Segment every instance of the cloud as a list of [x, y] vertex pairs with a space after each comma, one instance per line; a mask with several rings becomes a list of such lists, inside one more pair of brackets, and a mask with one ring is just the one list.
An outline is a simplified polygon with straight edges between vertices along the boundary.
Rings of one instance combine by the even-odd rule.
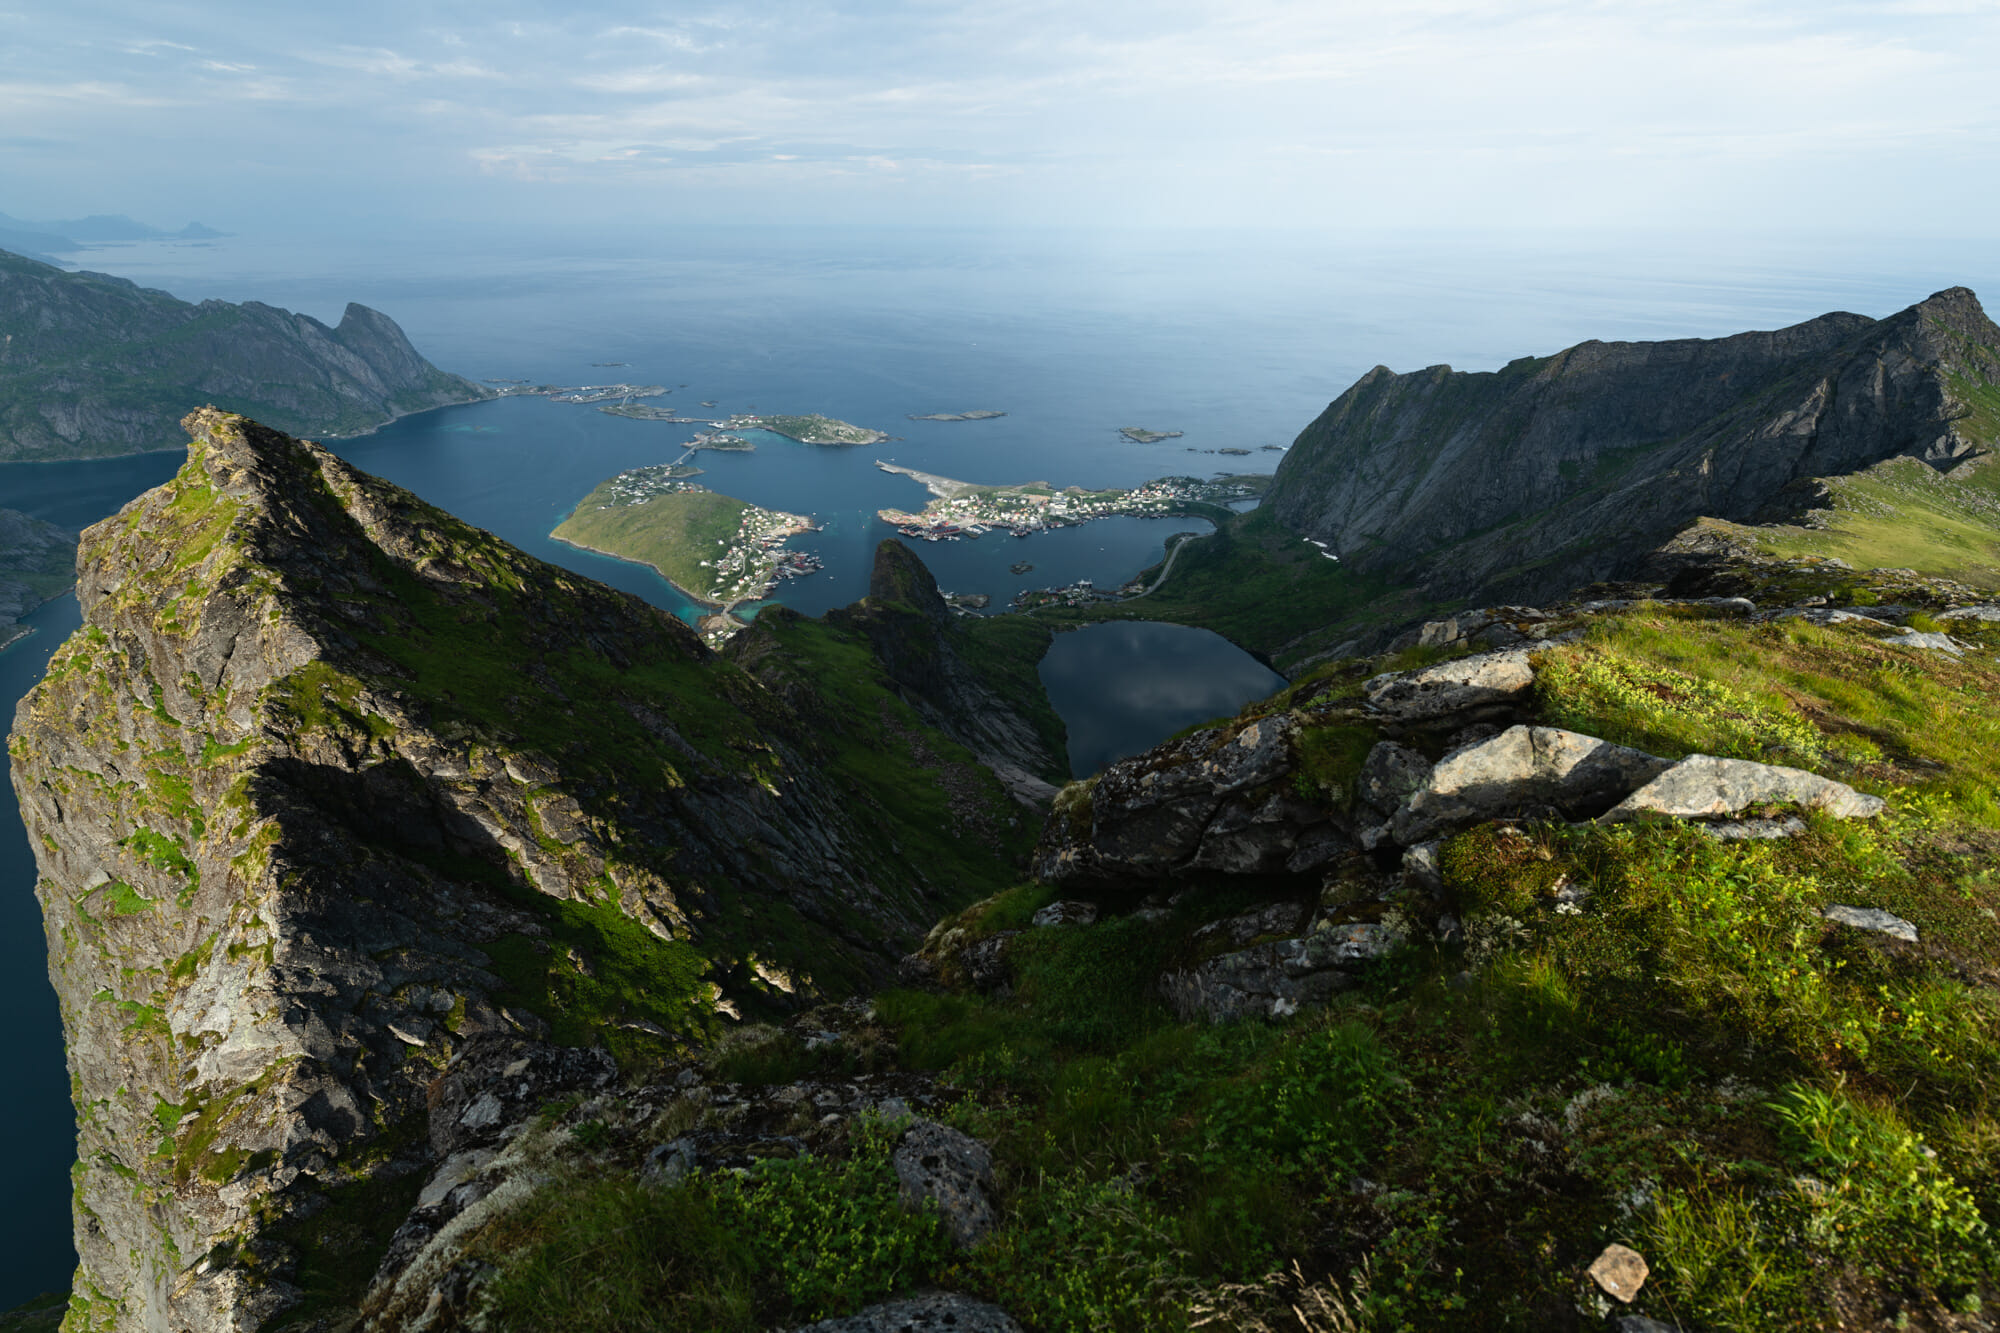
[[[114, 178], [127, 168], [185, 174], [218, 155], [265, 163], [285, 154], [310, 159], [320, 177], [384, 200], [472, 179], [598, 189], [617, 207], [644, 207], [615, 190], [679, 189], [691, 171], [740, 197], [781, 197], [803, 179], [883, 183], [885, 217], [927, 198], [936, 209], [1064, 218], [1146, 192], [1173, 216], [1252, 218], [1301, 209], [1352, 216], [1540, 216], [1693, 214], [1765, 182], [1819, 178], [1820, 198], [1778, 201], [1792, 211], [1915, 209], [1866, 184], [1871, 173], [1903, 173], [1928, 160], [1977, 198], [2000, 189], [1966, 177], [1961, 163], [1999, 148], [2000, 0], [1911, 0], [1819, 5], [1783, 0], [1398, 0], [1096, 0], [754, 0], [706, 9], [611, 0], [585, 14], [537, 0], [423, 7], [364, 0], [339, 11], [221, 1], [194, 9], [82, 0], [80, 11], [25, 14], [0, 57], [0, 103], [18, 134], [94, 144], [91, 173]], [[966, 194], [967, 180], [1009, 193]]]

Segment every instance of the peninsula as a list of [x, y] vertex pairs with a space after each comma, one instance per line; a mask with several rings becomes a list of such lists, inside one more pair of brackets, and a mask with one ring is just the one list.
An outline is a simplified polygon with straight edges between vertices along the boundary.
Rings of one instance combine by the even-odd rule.
[[1080, 487], [1056, 488], [1043, 480], [1014, 485], [983, 485], [951, 479], [877, 460], [876, 466], [886, 472], [906, 476], [925, 485], [934, 498], [917, 514], [889, 507], [878, 511], [878, 518], [898, 528], [904, 536], [933, 541], [977, 537], [997, 528], [1024, 537], [1035, 531], [1064, 527], [1115, 515], [1146, 517], [1196, 516], [1218, 521], [1229, 517], [1228, 503], [1261, 495], [1268, 476], [1228, 476], [1206, 481], [1190, 476], [1165, 476], [1130, 490], [1086, 490]]
[[494, 391], [443, 371], [422, 358], [391, 318], [351, 303], [336, 326], [254, 301], [235, 304], [212, 299], [196, 304], [104, 274], [65, 271], [0, 250], [0, 461], [46, 461], [131, 454], [182, 446], [176, 423], [191, 405], [204, 402], [251, 414], [288, 432], [325, 438], [365, 434], [402, 415], [494, 396]]
[[727, 612], [737, 604], [767, 598], [780, 580], [815, 572], [821, 565], [812, 555], [785, 549], [786, 539], [815, 529], [809, 518], [755, 506], [686, 481], [674, 465], [657, 465], [624, 471], [596, 487], [550, 535], [575, 547], [650, 566], [693, 601]]

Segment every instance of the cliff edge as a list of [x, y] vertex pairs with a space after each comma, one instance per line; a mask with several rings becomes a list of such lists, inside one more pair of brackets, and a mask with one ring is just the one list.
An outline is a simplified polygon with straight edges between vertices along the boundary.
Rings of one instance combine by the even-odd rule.
[[[52, 978], [61, 1000], [78, 1121], [74, 1328], [211, 1330], [340, 1321], [433, 1164], [426, 1103], [445, 1069], [494, 1042], [570, 1079], [643, 1072], [698, 1046], [742, 1016], [775, 1015], [876, 981], [941, 912], [1010, 881], [1032, 835], [995, 777], [861, 670], [852, 685], [859, 719], [805, 716], [662, 611], [519, 552], [313, 446], [211, 407], [188, 416], [189, 460], [174, 479], [84, 533], [77, 564], [84, 623], [19, 707], [8, 753], [38, 863]], [[934, 803], [900, 791], [914, 772], [940, 789]]]

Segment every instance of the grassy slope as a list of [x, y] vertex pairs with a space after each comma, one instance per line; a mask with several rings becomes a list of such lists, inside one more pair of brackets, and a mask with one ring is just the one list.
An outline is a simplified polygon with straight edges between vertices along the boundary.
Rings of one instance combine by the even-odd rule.
[[599, 486], [551, 535], [556, 539], [650, 566], [689, 596], [703, 601], [715, 601], [715, 571], [702, 565], [733, 542], [750, 504], [712, 491], [690, 491], [656, 495], [638, 505], [612, 504], [600, 507], [599, 498], [607, 487]]
[[[1182, 1026], [1159, 1009], [1149, 982], [1163, 964], [1194, 955], [1193, 929], [1244, 904], [1194, 897], [1170, 921], [1037, 930], [1016, 940], [1011, 997], [892, 992], [877, 1000], [907, 1065], [940, 1070], [967, 1095], [950, 1117], [994, 1144], [1006, 1222], [995, 1238], [965, 1257], [897, 1247], [893, 1213], [842, 1221], [854, 1292], [938, 1284], [999, 1300], [1031, 1330], [1601, 1328], [1583, 1270], [1608, 1241], [1634, 1245], [1653, 1267], [1635, 1310], [1691, 1328], [1929, 1327], [1995, 1293], [2000, 1187], [2000, 879], [2000, 673], [1989, 654], [1959, 662], [1892, 649], [1850, 629], [1746, 625], [1643, 606], [1607, 619], [1545, 663], [1537, 698], [1544, 718], [1670, 755], [1696, 751], [1762, 757], [1826, 772], [1888, 797], [1889, 812], [1871, 823], [1811, 819], [1805, 836], [1776, 844], [1718, 844], [1676, 825], [1480, 827], [1447, 843], [1442, 859], [1470, 944], [1411, 947], [1330, 1009], [1284, 1025]], [[807, 1286], [788, 1255], [757, 1260], [758, 1226], [722, 1186], [700, 1181], [650, 1207], [708, 1228], [702, 1254], [586, 1224], [630, 1188], [621, 1177], [585, 1184], [519, 1253], [522, 1274], [561, 1268], [583, 1294], [650, 1282], [647, 1320], [604, 1327], [755, 1329], [801, 1315]], [[1919, 926], [1921, 946], [1882, 945], [1817, 917], [1831, 903], [1887, 908]], [[975, 936], [1021, 927], [1053, 891], [1026, 885], [957, 918]], [[808, 1168], [825, 1198], [876, 1169], [864, 1144], [851, 1159]], [[1590, 890], [1580, 910], [1561, 910], [1549, 894], [1561, 882]], [[1307, 1324], [1288, 1309], [1346, 1311]], [[559, 1309], [521, 1327], [560, 1327]]]
[[2000, 589], [2000, 469], [1988, 463], [1961, 468], [1962, 476], [1946, 477], [1919, 461], [1906, 459], [1889, 461], [1857, 474], [1832, 480], [1833, 512], [1824, 528], [1785, 526], [1735, 528], [1773, 557], [1828, 556], [1840, 558], [1859, 568], [1911, 568], [1921, 574], [1954, 579], [1977, 588]]

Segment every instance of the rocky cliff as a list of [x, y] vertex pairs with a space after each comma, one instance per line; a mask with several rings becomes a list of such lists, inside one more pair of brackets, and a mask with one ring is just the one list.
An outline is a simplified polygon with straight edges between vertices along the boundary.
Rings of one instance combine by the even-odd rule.
[[1837, 312], [1775, 332], [1652, 343], [1586, 342], [1550, 357], [1520, 359], [1493, 373], [1461, 373], [1442, 365], [1402, 375], [1378, 366], [1352, 386], [1303, 432], [1279, 468], [1265, 505], [1290, 532], [1324, 541], [1348, 568], [1447, 599], [1548, 598], [1591, 580], [1626, 577], [1646, 554], [1699, 517], [1743, 521], [1807, 503], [1800, 484], [1905, 456], [1945, 469], [2000, 443], [2000, 333], [1970, 291], [1954, 287], [1884, 320]]
[[77, 584], [85, 622], [19, 709], [8, 753], [38, 863], [53, 979], [62, 1005], [78, 1121], [74, 1329], [218, 1330], [344, 1320], [442, 1148], [425, 1117], [447, 1067], [506, 1079], [467, 1092], [466, 1124], [494, 1123], [514, 1102], [657, 1067], [742, 1016], [778, 1013], [873, 980], [945, 909], [1006, 883], [1034, 833], [991, 772], [897, 697], [854, 646], [795, 625], [791, 649], [842, 661], [838, 717], [813, 714], [712, 653], [674, 616], [536, 560], [301, 441], [209, 408], [188, 417], [190, 460], [174, 479], [83, 534]]
[[260, 303], [186, 302], [113, 276], [66, 271], [0, 251], [0, 459], [43, 460], [123, 454], [176, 446], [176, 421], [193, 403], [217, 403], [294, 433], [337, 436], [363, 432], [406, 413], [492, 396], [489, 390], [437, 369], [419, 355], [393, 321], [369, 308], [351, 303], [337, 327]]

